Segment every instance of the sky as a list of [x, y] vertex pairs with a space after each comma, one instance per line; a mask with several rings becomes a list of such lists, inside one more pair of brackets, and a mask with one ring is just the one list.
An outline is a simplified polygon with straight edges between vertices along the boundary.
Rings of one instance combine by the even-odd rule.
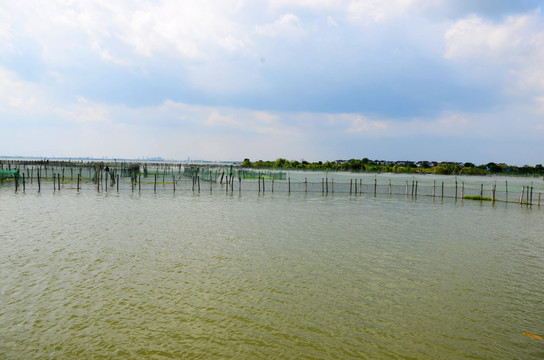
[[19, 0], [0, 3], [0, 156], [147, 158], [219, 160], [274, 160], [278, 158], [312, 161], [346, 159], [457, 161], [481, 164], [492, 162], [520, 165], [544, 164], [544, 0], [196, 0], [57, 0], [43, 1]]

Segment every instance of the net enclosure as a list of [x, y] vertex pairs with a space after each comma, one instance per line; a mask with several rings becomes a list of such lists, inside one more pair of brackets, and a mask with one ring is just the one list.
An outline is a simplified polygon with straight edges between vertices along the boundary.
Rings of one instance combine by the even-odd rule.
[[7, 179], [15, 179], [15, 178], [19, 179], [20, 177], [19, 170], [0, 170], [0, 181], [3, 181]]

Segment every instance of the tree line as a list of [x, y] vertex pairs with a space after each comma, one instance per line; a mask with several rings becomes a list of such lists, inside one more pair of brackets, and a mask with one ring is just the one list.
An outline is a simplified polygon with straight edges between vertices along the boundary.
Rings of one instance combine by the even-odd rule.
[[442, 162], [435, 165], [425, 161], [416, 163], [411, 161], [399, 162], [386, 162], [367, 159], [369, 158], [357, 159], [352, 159], [344, 161], [324, 161], [313, 162], [290, 160], [279, 158], [274, 161], [266, 161], [260, 160], [253, 162], [247, 158], [242, 161], [242, 167], [257, 168], [295, 169], [306, 170], [338, 171], [359, 172], [400, 173], [415, 173], [430, 174], [453, 175], [486, 175], [493, 174], [516, 175], [544, 175], [544, 168], [542, 164], [517, 166], [491, 162], [490, 163], [477, 165], [469, 162], [464, 163]]

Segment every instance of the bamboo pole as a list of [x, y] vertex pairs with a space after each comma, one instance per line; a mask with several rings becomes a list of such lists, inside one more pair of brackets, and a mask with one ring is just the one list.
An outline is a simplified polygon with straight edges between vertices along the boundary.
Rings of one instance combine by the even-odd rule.
[[519, 202], [521, 206], [523, 203], [523, 198], [525, 189], [525, 185], [524, 187], [523, 185], [520, 197], [520, 201]]

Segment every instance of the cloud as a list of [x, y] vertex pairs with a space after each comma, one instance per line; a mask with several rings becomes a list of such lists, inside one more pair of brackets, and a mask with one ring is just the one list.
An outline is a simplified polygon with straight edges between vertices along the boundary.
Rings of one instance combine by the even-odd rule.
[[349, 3], [348, 9], [349, 17], [354, 21], [359, 21], [368, 24], [374, 22], [378, 23], [387, 21], [404, 13], [410, 9], [419, 0], [354, 0]]
[[297, 38], [305, 35], [306, 31], [303, 27], [300, 19], [295, 15], [291, 13], [287, 13], [281, 15], [277, 20], [270, 24], [260, 25], [255, 26], [255, 32], [260, 35], [270, 37], [276, 37], [280, 36], [290, 38]]
[[[512, 95], [530, 92], [540, 92], [544, 90], [544, 69], [542, 65], [544, 61], [544, 22], [538, 9], [530, 14], [508, 17], [499, 23], [487, 21], [475, 15], [457, 21], [447, 30], [444, 36], [446, 50], [444, 55], [446, 59], [460, 63], [464, 67], [469, 69], [475, 64], [480, 70], [485, 63], [488, 68], [500, 71], [502, 76], [506, 75], [508, 84], [504, 84], [506, 92]], [[512, 89], [512, 83], [516, 86]]]
[[370, 120], [362, 116], [358, 115], [359, 116], [354, 116], [351, 126], [348, 130], [348, 132], [353, 133], [361, 133], [366, 136], [370, 135], [373, 136], [381, 134], [382, 135], [386, 133], [389, 128], [386, 122], [380, 121], [376, 121]]

